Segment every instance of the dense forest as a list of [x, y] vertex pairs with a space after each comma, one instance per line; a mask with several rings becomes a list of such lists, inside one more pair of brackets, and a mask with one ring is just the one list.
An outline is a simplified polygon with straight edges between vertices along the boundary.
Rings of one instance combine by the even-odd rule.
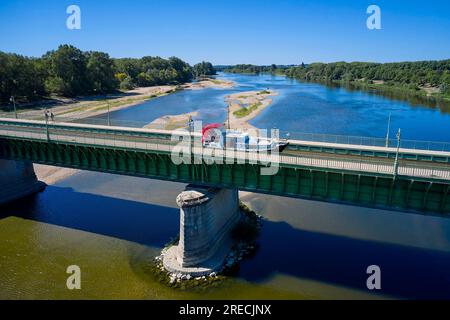
[[370, 84], [375, 84], [398, 87], [413, 90], [419, 90], [425, 87], [433, 87], [437, 89], [436, 93], [445, 94], [450, 94], [450, 60], [444, 60], [440, 61], [430, 61], [387, 63], [373, 63], [355, 62], [349, 63], [343, 62], [331, 63], [327, 64], [321, 63], [314, 63], [307, 66], [298, 66], [286, 70], [285, 74], [290, 77], [302, 80], [311, 81], [332, 81], [355, 82]]
[[203, 62], [192, 67], [187, 63], [176, 57], [165, 59], [158, 57], [144, 57], [140, 59], [131, 58], [113, 59], [107, 53], [91, 51], [84, 52], [70, 45], [62, 45], [57, 50], [49, 51], [40, 58], [30, 58], [15, 54], [0, 52], [0, 103], [8, 102], [11, 96], [15, 96], [18, 101], [30, 101], [53, 95], [72, 97], [87, 95], [110, 93], [119, 89], [126, 90], [141, 86], [146, 86], [183, 83], [191, 81], [196, 75], [210, 75], [216, 73], [210, 62]]
[[[256, 74], [263, 73], [281, 73], [285, 70], [293, 66], [277, 65], [273, 64], [269, 66], [260, 66], [249, 64], [237, 64], [239, 65], [231, 66], [223, 66], [218, 70], [230, 73]], [[217, 66], [216, 69], [218, 69]]]
[[216, 75], [216, 71], [212, 64], [210, 62], [206, 62], [204, 61], [195, 65], [194, 64], [193, 71], [195, 76], [198, 77], [203, 76]]

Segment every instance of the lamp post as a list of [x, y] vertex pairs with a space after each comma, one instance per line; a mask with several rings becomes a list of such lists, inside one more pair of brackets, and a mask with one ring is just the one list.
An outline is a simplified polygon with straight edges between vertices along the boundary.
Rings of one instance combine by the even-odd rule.
[[107, 111], [108, 109], [107, 114], [108, 127], [109, 126], [111, 126], [110, 115], [110, 103], [108, 99], [107, 101]]
[[390, 132], [391, 116], [391, 112], [389, 113], [388, 124], [386, 138], [386, 142], [385, 146], [386, 148], [389, 147], [389, 136]]
[[228, 104], [227, 111], [227, 124], [229, 130], [230, 128], [230, 104]]
[[15, 98], [16, 97], [12, 96], [11, 95], [10, 102], [14, 103], [13, 104], [15, 117], [16, 119], [18, 118], [17, 111], [16, 107]]
[[49, 132], [48, 119], [48, 115], [46, 112], [45, 116], [46, 132], [47, 140], [49, 143], [50, 139]]
[[188, 122], [189, 136], [189, 152], [191, 164], [193, 164], [193, 137], [192, 137], [194, 122], [192, 116], [189, 116]]
[[397, 135], [397, 147], [395, 160], [394, 165], [394, 177], [397, 176], [398, 172], [399, 160], [399, 153], [401, 138], [401, 130], [399, 127]]

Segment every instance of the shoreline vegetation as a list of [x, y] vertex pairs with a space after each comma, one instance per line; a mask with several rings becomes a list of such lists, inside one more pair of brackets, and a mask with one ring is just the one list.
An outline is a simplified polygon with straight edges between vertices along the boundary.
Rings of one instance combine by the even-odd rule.
[[273, 90], [264, 90], [262, 91], [251, 91], [232, 94], [226, 97], [226, 102], [228, 103], [229, 113], [230, 128], [235, 129], [257, 129], [253, 126], [249, 122], [261, 113], [265, 109], [273, 103], [273, 97], [279, 94]]
[[347, 62], [302, 64], [296, 66], [276, 65], [264, 66], [246, 65], [226, 66], [216, 67], [218, 70], [231, 73], [252, 74], [268, 73], [285, 76], [302, 81], [319, 83], [331, 86], [339, 86], [355, 90], [360, 90], [408, 101], [414, 103], [427, 103], [433, 107], [437, 105], [450, 113], [450, 58], [449, 60], [388, 63]]
[[58, 49], [49, 51], [41, 57], [27, 57], [16, 54], [5, 53], [0, 51], [0, 108], [8, 109], [12, 96], [19, 107], [33, 107], [33, 102], [46, 100], [49, 104], [54, 97], [71, 98], [112, 94], [117, 94], [121, 91], [128, 91], [140, 87], [149, 87], [167, 85], [181, 85], [203, 76], [210, 76], [215, 75], [216, 71], [210, 62], [204, 61], [193, 66], [176, 57], [165, 58], [148, 56], [140, 58], [111, 58], [107, 53], [95, 51], [83, 51], [71, 45], [60, 45]]
[[[205, 77], [198, 81], [177, 85], [166, 85], [136, 88], [119, 94], [109, 94], [94, 96], [89, 96], [77, 99], [63, 98], [53, 101], [52, 105], [37, 103], [34, 108], [18, 109], [19, 118], [34, 119], [43, 119], [43, 113], [46, 109], [54, 113], [56, 118], [81, 119], [106, 114], [109, 108], [110, 112], [128, 108], [152, 99], [160, 97], [183, 90], [198, 90], [210, 88], [215, 88], [219, 89], [232, 88], [235, 84], [234, 82]], [[4, 112], [0, 111], [0, 116], [12, 115], [12, 111]]]

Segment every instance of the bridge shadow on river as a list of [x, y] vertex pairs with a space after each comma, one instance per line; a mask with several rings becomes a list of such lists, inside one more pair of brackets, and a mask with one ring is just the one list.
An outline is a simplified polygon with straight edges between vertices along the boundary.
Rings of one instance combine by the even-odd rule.
[[[238, 277], [254, 282], [263, 282], [277, 273], [366, 291], [367, 266], [374, 264], [381, 266], [382, 276], [382, 294], [403, 298], [445, 298], [450, 299], [450, 252], [428, 250], [386, 243], [351, 238], [296, 229], [285, 222], [265, 221], [258, 243], [258, 248], [255, 255], [241, 263]], [[156, 205], [84, 193], [75, 192], [69, 188], [49, 186], [45, 192], [21, 201], [0, 208], [0, 219], [13, 216], [122, 239], [154, 247], [161, 247], [169, 240], [178, 234], [179, 226], [179, 212], [177, 208]]]

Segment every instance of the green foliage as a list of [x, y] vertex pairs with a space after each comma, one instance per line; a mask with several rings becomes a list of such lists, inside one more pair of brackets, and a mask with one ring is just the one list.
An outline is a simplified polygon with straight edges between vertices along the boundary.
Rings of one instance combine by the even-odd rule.
[[225, 72], [232, 73], [253, 74], [268, 73], [276, 74], [274, 73], [282, 73], [283, 71], [284, 70], [288, 68], [288, 66], [281, 65], [279, 66], [273, 64], [269, 66], [258, 66], [250, 64], [237, 64], [239, 65], [218, 68], [221, 70]]
[[450, 84], [446, 83], [444, 83], [440, 85], [439, 89], [440, 93], [441, 93], [445, 95], [446, 95], [450, 94]]
[[165, 59], [158, 57], [144, 57], [140, 59], [125, 58], [121, 59], [111, 59], [108, 54], [101, 52], [84, 52], [70, 45], [62, 45], [56, 50], [50, 51], [40, 58], [31, 58], [0, 52], [0, 103], [7, 103], [13, 94], [18, 102], [38, 99], [48, 95], [55, 94], [70, 97], [86, 95], [111, 93], [118, 89], [129, 90], [137, 86], [145, 86], [186, 83], [193, 79], [193, 70], [190, 65], [178, 58], [172, 57]]
[[105, 93], [112, 92], [117, 89], [119, 83], [115, 76], [114, 62], [110, 58], [108, 54], [100, 52], [90, 52], [86, 54], [87, 56], [87, 75], [90, 86], [89, 91], [92, 93]]
[[350, 63], [340, 62], [326, 64], [322, 63], [314, 63], [307, 66], [303, 66], [293, 67], [285, 71], [286, 75], [293, 78], [309, 81], [332, 81], [361, 82], [369, 84], [376, 84], [381, 83], [385, 85], [392, 86], [402, 87], [409, 90], [419, 90], [420, 86], [428, 85], [438, 87], [442, 85], [450, 84], [450, 60], [444, 60], [440, 61], [427, 61], [411, 62], [389, 63], [376, 63], [354, 62]]
[[116, 72], [115, 77], [119, 82], [120, 83], [125, 80], [128, 76], [126, 73], [119, 73], [121, 72], [117, 73]]
[[261, 102], [259, 102], [252, 105], [248, 107], [242, 107], [238, 110], [232, 113], [238, 118], [241, 118], [246, 116], [253, 112], [253, 111], [257, 110], [260, 105], [261, 107]]
[[239, 64], [237, 65], [226, 69], [223, 71], [230, 73], [254, 74], [258, 74], [264, 72], [269, 72], [271, 71], [268, 67], [252, 65], [250, 64]]
[[135, 86], [133, 82], [131, 77], [129, 76], [128, 76], [122, 81], [121, 81], [120, 85], [120, 89], [123, 90], [130, 90], [134, 88]]
[[[165, 59], [158, 57], [153, 57], [147, 56], [140, 59], [135, 59], [127, 58], [115, 60], [115, 66], [117, 74], [125, 74], [128, 78], [126, 85], [128, 86], [130, 82], [138, 86], [143, 86], [143, 87], [156, 85], [177, 84], [188, 82], [192, 80], [193, 76], [193, 71], [190, 65], [178, 58], [172, 57]], [[125, 85], [121, 85], [122, 89]]]
[[90, 88], [89, 80], [87, 72], [87, 57], [81, 50], [69, 45], [62, 45], [55, 51], [51, 51], [44, 55], [43, 60], [47, 70], [48, 70], [48, 77], [46, 83], [48, 92], [50, 92], [66, 96], [71, 97], [88, 93]]
[[19, 55], [0, 52], [0, 101], [4, 102], [8, 102], [11, 96], [15, 96], [17, 101], [23, 97], [27, 97], [31, 100], [35, 99], [45, 93], [44, 81], [46, 73], [41, 61], [37, 59], [30, 59]]
[[212, 64], [210, 62], [206, 62], [204, 61], [195, 65], [194, 64], [193, 70], [194, 74], [196, 77], [203, 76], [216, 75], [216, 71]]

